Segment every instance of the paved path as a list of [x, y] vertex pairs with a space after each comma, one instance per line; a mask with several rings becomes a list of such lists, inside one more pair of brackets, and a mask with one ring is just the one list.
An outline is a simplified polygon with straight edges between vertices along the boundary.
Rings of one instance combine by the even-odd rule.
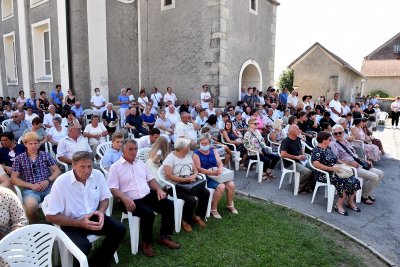
[[349, 216], [345, 217], [333, 211], [329, 213], [326, 212], [327, 201], [323, 196], [323, 189], [319, 190], [314, 203], [315, 204], [311, 204], [311, 194], [304, 196], [300, 195], [296, 196], [293, 195], [293, 186], [287, 183], [288, 179], [285, 179], [281, 189], [278, 189], [279, 181], [281, 172], [278, 163], [275, 174], [278, 178], [268, 183], [257, 183], [256, 174], [254, 170], [249, 173], [249, 177], [245, 179], [245, 172], [241, 171], [237, 172], [235, 179], [237, 190], [280, 203], [321, 219], [344, 230], [358, 238], [374, 248], [396, 264], [400, 264], [400, 155], [400, 129], [387, 129], [381, 129], [373, 135], [382, 140], [384, 148], [387, 153], [380, 162], [376, 164], [376, 167], [384, 171], [385, 175], [383, 182], [379, 185], [374, 194], [377, 200], [375, 204], [371, 206], [362, 203], [358, 204], [362, 211], [361, 213], [349, 211]]

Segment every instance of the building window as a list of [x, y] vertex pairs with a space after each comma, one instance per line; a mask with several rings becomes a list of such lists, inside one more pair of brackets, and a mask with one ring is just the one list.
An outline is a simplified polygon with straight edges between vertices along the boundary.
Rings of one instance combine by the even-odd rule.
[[48, 0], [30, 0], [30, 4], [31, 8], [38, 6], [44, 3], [50, 1]]
[[258, 0], [249, 0], [249, 12], [253, 14], [258, 15]]
[[175, 0], [161, 0], [161, 11], [163, 11], [175, 8]]
[[400, 44], [398, 44], [394, 46], [394, 53], [396, 54], [400, 54]]
[[14, 13], [13, 6], [13, 0], [2, 0], [1, 11], [2, 9], [2, 19], [3, 21], [12, 17], [13, 17]]
[[11, 32], [3, 36], [4, 48], [5, 67], [6, 73], [6, 79], [7, 85], [18, 85], [17, 59], [16, 55], [15, 42], [15, 32]]
[[51, 40], [50, 19], [46, 20], [32, 25], [32, 46], [34, 62], [34, 75], [36, 83], [41, 82], [52, 82], [53, 80], [52, 72], [51, 49]]

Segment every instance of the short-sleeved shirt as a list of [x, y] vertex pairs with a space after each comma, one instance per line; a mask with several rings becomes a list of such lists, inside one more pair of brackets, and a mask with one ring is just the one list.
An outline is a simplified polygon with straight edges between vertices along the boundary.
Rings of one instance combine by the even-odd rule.
[[7, 148], [4, 147], [0, 148], [0, 164], [4, 164], [6, 166], [11, 167], [16, 157], [21, 154], [25, 152], [26, 150], [25, 146], [21, 144], [16, 144], [16, 146], [11, 150]]
[[132, 126], [133, 126], [138, 129], [142, 128], [142, 124], [143, 120], [142, 120], [141, 116], [138, 115], [134, 116], [130, 114], [126, 118], [126, 123]]
[[[330, 101], [329, 106], [332, 110], [333, 107], [336, 111], [341, 112], [342, 112], [342, 106], [340, 102], [341, 101], [337, 101], [333, 99], [333, 100]], [[331, 112], [331, 118], [335, 123], [339, 117], [339, 115], [338, 115], [333, 112]]]
[[48, 135], [50, 135], [54, 141], [58, 143], [61, 139], [66, 137], [68, 134], [67, 129], [65, 127], [61, 126], [61, 131], [56, 131], [58, 130], [54, 127], [50, 128], [48, 132]]
[[104, 168], [110, 168], [112, 164], [119, 160], [120, 159], [122, 155], [122, 151], [120, 150], [118, 151], [113, 148], [107, 150], [102, 159], [102, 164]]
[[78, 151], [83, 151], [92, 152], [92, 150], [89, 145], [87, 139], [82, 136], [78, 137], [76, 141], [68, 136], [66, 136], [66, 137], [60, 140], [58, 145], [57, 148], [57, 158], [64, 156], [70, 159], [72, 159], [73, 154]]
[[150, 148], [152, 144], [151, 144], [150, 140], [150, 136], [148, 135], [142, 137], [138, 140], [137, 145], [138, 143], [138, 149], [145, 148]]
[[[39, 128], [36, 133], [38, 136], [40, 140], [40, 141], [44, 139], [48, 134], [43, 128]], [[22, 136], [24, 139], [25, 134], [33, 131], [32, 130], [30, 127], [30, 129], [26, 129], [23, 134]]]
[[37, 157], [34, 161], [28, 156], [27, 152], [25, 152], [16, 157], [12, 167], [12, 171], [20, 173], [20, 179], [26, 182], [33, 184], [46, 180], [51, 174], [50, 167], [57, 164], [51, 155], [43, 151], [39, 151]]
[[63, 174], [57, 178], [52, 187], [50, 194], [46, 197], [48, 205], [46, 207], [42, 207], [45, 214], [52, 215], [62, 214], [67, 217], [76, 219], [93, 212], [97, 210], [100, 202], [111, 197], [111, 193], [107, 185], [105, 177], [101, 171], [93, 169], [91, 174], [84, 184], [78, 181], [77, 180], [73, 170]]
[[129, 108], [129, 96], [127, 95], [123, 96], [125, 95], [119, 95], [118, 97], [118, 101], [121, 102], [128, 102], [126, 103], [120, 104], [120, 108]]
[[24, 131], [27, 129], [28, 129], [28, 125], [26, 121], [24, 120], [25, 121], [20, 121], [20, 124], [15, 123], [14, 121], [10, 121], [10, 123], [8, 123], [6, 128], [6, 132], [10, 132], [13, 133], [15, 140], [17, 140], [22, 136]]
[[60, 118], [62, 117], [58, 114], [56, 114], [53, 116], [52, 114], [48, 113], [49, 114], [45, 114], [43, 121], [44, 126], [45, 125], [48, 125], [52, 127], [54, 126], [53, 122], [53, 118], [56, 117], [60, 117]]
[[161, 126], [167, 129], [171, 129], [172, 125], [171, 121], [167, 118], [164, 120], [163, 120], [160, 118], [158, 118], [155, 123], [155, 127], [159, 129], [162, 134], [164, 134], [167, 132], [164, 130], [159, 128], [159, 126]]
[[128, 196], [130, 198], [134, 200], [141, 199], [150, 193], [150, 188], [148, 184], [154, 177], [154, 176], [146, 165], [143, 161], [137, 159], [131, 164], [122, 157], [110, 167], [108, 179], [108, 185], [110, 189], [117, 189]]
[[104, 123], [98, 123], [98, 125], [97, 127], [93, 127], [93, 126], [91, 123], [87, 125], [84, 130], [85, 133], [97, 135], [98, 134], [100, 134], [107, 130], [103, 124]]
[[166, 158], [163, 162], [163, 165], [169, 166], [173, 168], [172, 174], [175, 176], [183, 177], [192, 175], [193, 173], [193, 161], [192, 157], [188, 154], [183, 158], [180, 158], [175, 155], [172, 151]]
[[183, 137], [189, 139], [193, 141], [196, 141], [197, 137], [197, 134], [192, 123], [189, 123], [189, 122], [186, 124], [181, 121], [177, 123], [175, 130], [176, 137]]
[[56, 90], [53, 90], [50, 94], [50, 96], [49, 96], [52, 100], [52, 101], [58, 105], [61, 105], [62, 103], [63, 95], [64, 94], [60, 91], [58, 94]]
[[174, 105], [174, 107], [177, 100], [177, 98], [175, 94], [173, 93], [169, 94], [171, 93], [166, 93], [164, 96], [164, 102], [167, 103], [169, 101], [171, 101], [172, 105]]
[[[94, 104], [96, 106], [101, 106], [106, 102], [105, 98], [101, 95], [97, 96], [98, 95], [93, 95], [91, 98], [90, 102]], [[105, 107], [103, 107], [99, 109], [98, 109], [94, 107], [92, 107], [93, 110], [99, 112], [103, 112], [105, 109]]]
[[151, 96], [152, 97], [150, 97], [153, 102], [154, 107], [157, 107], [161, 101], [162, 99], [163, 98], [161, 93], [157, 92], [158, 93], [152, 93]]
[[[3, 187], [0, 187], [0, 234], [5, 235], [11, 232], [12, 229], [18, 228], [29, 224], [25, 214], [23, 207], [17, 195], [7, 188]], [[1, 259], [0, 262], [1, 264]]]
[[[303, 150], [301, 142], [301, 139], [298, 137], [294, 140], [288, 137], [287, 137], [282, 140], [280, 150], [282, 151], [286, 151], [288, 154], [296, 156], [303, 155]], [[287, 161], [284, 161], [285, 168], [291, 165], [291, 163]]]
[[155, 123], [156, 119], [154, 114], [150, 113], [152, 114], [148, 115], [144, 113], [141, 116], [142, 120], [147, 123]]
[[83, 115], [83, 110], [82, 106], [78, 106], [80, 107], [78, 108], [74, 105], [70, 108], [72, 109], [70, 110], [75, 112], [75, 117], [77, 118], [81, 118]]
[[208, 92], [202, 92], [201, 95], [201, 104], [202, 108], [203, 108], [207, 109], [209, 106], [209, 102], [204, 102], [203, 99], [209, 100], [211, 99], [211, 95], [210, 92], [206, 91]]

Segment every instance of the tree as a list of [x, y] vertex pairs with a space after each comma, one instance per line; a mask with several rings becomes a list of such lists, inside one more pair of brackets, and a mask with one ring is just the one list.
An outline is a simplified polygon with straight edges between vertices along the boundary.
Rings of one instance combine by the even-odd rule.
[[278, 81], [279, 88], [283, 89], [284, 88], [286, 87], [290, 90], [288, 91], [292, 91], [293, 89], [294, 71], [291, 69], [285, 69], [281, 74], [279, 78], [279, 83]]

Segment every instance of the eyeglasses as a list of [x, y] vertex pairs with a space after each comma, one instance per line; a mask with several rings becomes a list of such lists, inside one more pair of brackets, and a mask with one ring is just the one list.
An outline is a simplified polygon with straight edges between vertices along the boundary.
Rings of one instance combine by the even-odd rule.
[[32, 165], [31, 164], [33, 174], [36, 175], [37, 173], [37, 167], [36, 162], [33, 162]]
[[336, 136], [337, 135], [342, 135], [344, 133], [342, 132], [335, 132], [332, 134]]
[[231, 111], [235, 111], [232, 109], [228, 110]]

